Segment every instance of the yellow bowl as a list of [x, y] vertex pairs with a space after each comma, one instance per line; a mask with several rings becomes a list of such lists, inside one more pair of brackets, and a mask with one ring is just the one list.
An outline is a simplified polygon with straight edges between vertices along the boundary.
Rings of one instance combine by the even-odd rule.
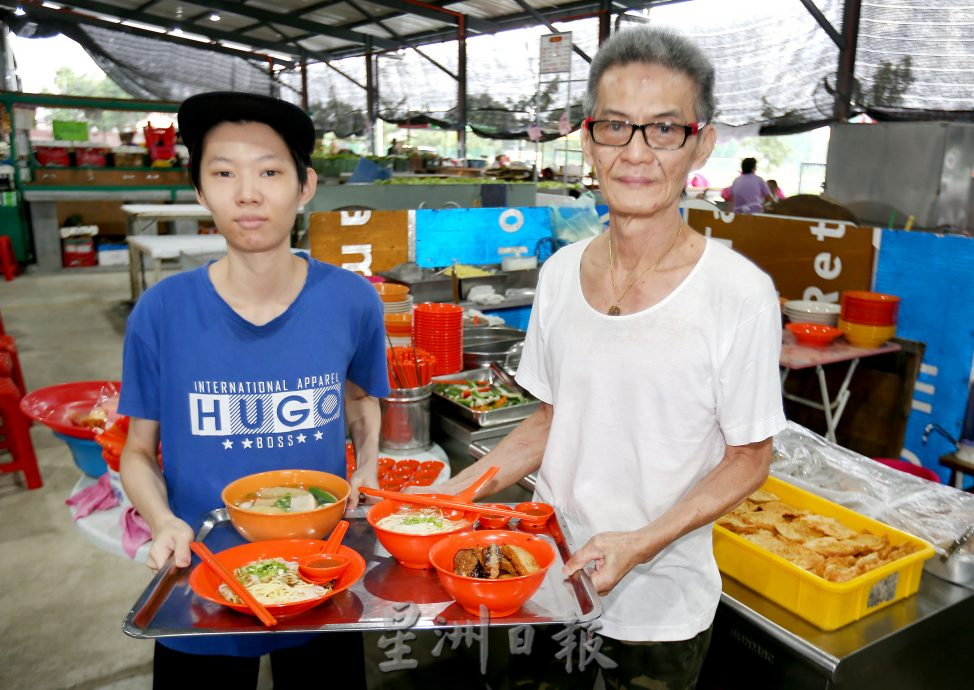
[[[334, 474], [313, 470], [274, 470], [245, 476], [230, 483], [223, 489], [222, 497], [232, 524], [239, 533], [249, 541], [276, 539], [321, 539], [329, 534], [343, 516], [351, 488], [346, 480]], [[335, 503], [325, 505], [310, 511], [276, 514], [266, 514], [238, 507], [234, 505], [247, 495], [261, 488], [284, 486], [318, 487], [334, 495], [337, 499]]]
[[854, 346], [864, 348], [877, 348], [896, 335], [896, 325], [882, 326], [854, 323], [839, 319], [838, 327], [848, 342]]

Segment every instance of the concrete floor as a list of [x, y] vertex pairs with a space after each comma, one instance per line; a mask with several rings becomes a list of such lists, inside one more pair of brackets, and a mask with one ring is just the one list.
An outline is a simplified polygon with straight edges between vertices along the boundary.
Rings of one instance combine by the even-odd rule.
[[[121, 622], [151, 577], [145, 566], [99, 550], [86, 540], [75, 527], [64, 502], [81, 475], [66, 446], [45, 426], [34, 424], [31, 434], [44, 482], [43, 488], [27, 491], [20, 474], [0, 474], [0, 687], [7, 689], [31, 688], [36, 690], [60, 688], [138, 690], [151, 687], [151, 643], [126, 637], [121, 630]], [[15, 338], [28, 390], [73, 380], [117, 380], [121, 373], [121, 349], [129, 292], [127, 271], [103, 272], [79, 269], [50, 274], [26, 274], [0, 285], [0, 307], [7, 332]]]

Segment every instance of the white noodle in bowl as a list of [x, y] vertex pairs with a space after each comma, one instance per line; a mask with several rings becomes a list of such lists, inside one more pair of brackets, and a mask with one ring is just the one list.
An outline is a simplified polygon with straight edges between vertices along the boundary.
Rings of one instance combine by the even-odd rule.
[[438, 508], [425, 508], [405, 506], [397, 511], [377, 521], [376, 526], [387, 531], [403, 534], [418, 535], [428, 535], [449, 532], [470, 524], [468, 520], [453, 520], [449, 518]]
[[[315, 599], [328, 594], [334, 585], [318, 585], [303, 580], [298, 573], [298, 563], [280, 558], [271, 558], [254, 561], [234, 570], [234, 577], [263, 605], [280, 605]], [[221, 595], [228, 601], [235, 604], [243, 604], [242, 600], [226, 584], [221, 582], [218, 588]]]

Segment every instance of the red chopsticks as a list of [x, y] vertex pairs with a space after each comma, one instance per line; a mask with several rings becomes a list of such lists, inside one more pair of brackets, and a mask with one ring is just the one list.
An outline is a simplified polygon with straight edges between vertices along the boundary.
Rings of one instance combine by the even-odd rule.
[[360, 492], [364, 494], [406, 503], [443, 508], [453, 510], [522, 519], [536, 520], [537, 516], [512, 509], [489, 506], [485, 504], [471, 503], [458, 500], [448, 500], [420, 494], [410, 494], [366, 487], [361, 487]]
[[423, 349], [411, 347], [394, 346], [387, 347], [387, 360], [389, 380], [391, 386], [398, 389], [422, 387], [430, 383], [433, 375], [433, 371], [436, 361], [435, 357]]
[[190, 545], [191, 550], [226, 584], [230, 587], [233, 592], [249, 607], [266, 626], [270, 627], [276, 625], [277, 621], [269, 611], [253, 597], [251, 593], [218, 561], [210, 549], [201, 542], [193, 541]]

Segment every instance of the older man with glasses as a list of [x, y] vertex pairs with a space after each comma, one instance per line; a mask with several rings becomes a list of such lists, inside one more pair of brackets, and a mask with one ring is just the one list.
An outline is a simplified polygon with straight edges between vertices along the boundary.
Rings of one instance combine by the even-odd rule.
[[[591, 65], [581, 143], [588, 163], [593, 165], [610, 211], [609, 232], [561, 249], [543, 267], [517, 379], [544, 404], [478, 464], [454, 477], [444, 494], [468, 485], [490, 464], [503, 469], [481, 493], [490, 494], [538, 469], [537, 499], [555, 504], [581, 545], [565, 566], [566, 575], [586, 567], [603, 598], [600, 650], [607, 687], [694, 687], [705, 655], [721, 588], [711, 544], [711, 523], [759, 487], [769, 472], [772, 435], [784, 426], [778, 369], [780, 314], [772, 280], [745, 258], [687, 225], [678, 206], [688, 173], [703, 166], [714, 147], [714, 69], [698, 47], [674, 33], [643, 27], [619, 32], [604, 44]], [[576, 675], [550, 682], [553, 687], [591, 686], [592, 678]]]

